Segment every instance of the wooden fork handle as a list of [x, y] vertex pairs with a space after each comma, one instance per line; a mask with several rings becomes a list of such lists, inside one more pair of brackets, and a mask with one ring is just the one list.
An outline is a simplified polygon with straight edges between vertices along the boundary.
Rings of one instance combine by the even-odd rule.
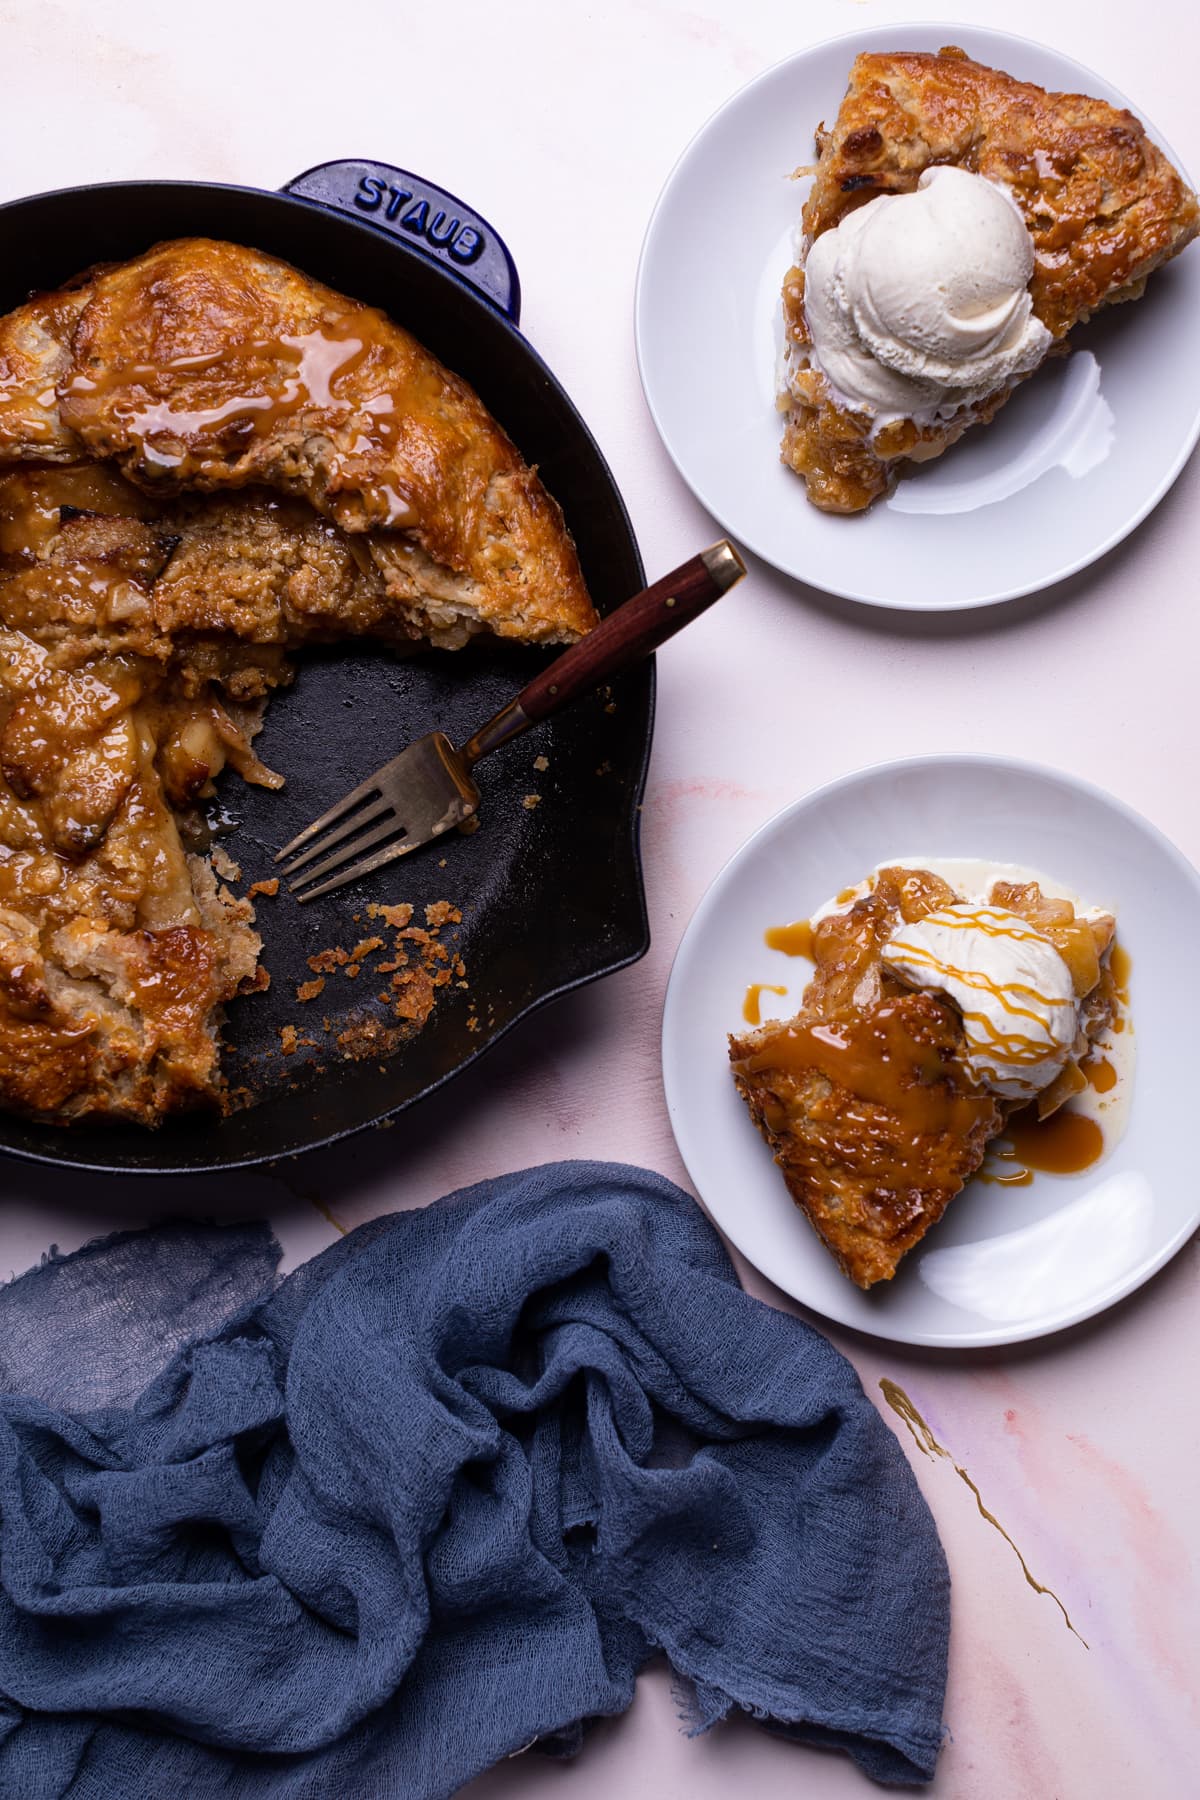
[[551, 716], [619, 671], [644, 658], [707, 609], [747, 572], [739, 554], [727, 540], [721, 540], [609, 613], [588, 634], [537, 674], [509, 704], [464, 745], [461, 754], [469, 766], [538, 720]]
[[725, 539], [693, 558], [608, 614], [584, 637], [533, 678], [516, 698], [529, 720], [546, 718], [627, 666], [641, 660], [703, 612], [746, 573], [744, 565], [731, 544]]

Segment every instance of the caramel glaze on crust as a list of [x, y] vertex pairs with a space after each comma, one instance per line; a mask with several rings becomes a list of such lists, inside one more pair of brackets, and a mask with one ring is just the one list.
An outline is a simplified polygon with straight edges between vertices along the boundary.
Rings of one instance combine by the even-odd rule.
[[280, 785], [251, 747], [266, 697], [292, 674], [292, 649], [355, 635], [455, 647], [480, 630], [534, 642], [573, 641], [595, 618], [560, 511], [471, 390], [389, 320], [248, 249], [202, 241], [167, 245], [0, 319], [0, 1106], [59, 1123], [100, 1113], [154, 1125], [170, 1112], [223, 1098], [217, 1035], [225, 1001], [266, 983], [251, 903], [220, 887], [206, 858], [197, 804], [227, 762], [252, 782]]
[[[1051, 93], [970, 60], [959, 48], [947, 47], [937, 53], [862, 54], [854, 60], [847, 93], [832, 128], [817, 131], [818, 166], [803, 214], [803, 232], [811, 239], [836, 226], [847, 212], [881, 194], [912, 192], [925, 168], [942, 164], [962, 167], [1006, 186], [1019, 206], [1033, 240], [1035, 263], [1031, 286], [1034, 312], [1058, 341], [1103, 305], [1139, 297], [1150, 273], [1185, 247], [1200, 227], [1198, 200], [1132, 114], [1087, 96]], [[869, 417], [839, 407], [819, 371], [801, 368], [793, 377], [794, 398], [784, 435], [783, 459], [807, 481], [809, 499], [827, 511], [859, 511], [891, 486], [905, 461], [919, 462], [940, 454], [972, 424], [988, 421], [1013, 391], [1015, 381], [946, 420], [919, 426], [909, 419], [888, 423], [871, 437]], [[803, 306], [803, 269], [794, 266], [784, 281], [785, 332], [801, 363], [809, 341]]]
[[[984, 1151], [1014, 1107], [976, 1086], [966, 1069], [962, 1019], [952, 1004], [929, 992], [911, 991], [882, 968], [881, 949], [900, 921], [911, 922], [958, 898], [946, 883], [926, 870], [882, 870], [869, 894], [820, 922], [814, 933], [815, 974], [797, 1015], [728, 1041], [734, 1081], [776, 1159], [790, 1193], [847, 1276], [863, 1289], [892, 1277], [901, 1258], [933, 1225], [983, 1161]], [[1036, 885], [997, 885], [992, 898], [1045, 930], [1067, 962], [1083, 1009], [1078, 1057], [1110, 1020], [1115, 990], [1101, 958], [1112, 940], [1113, 919], [1078, 920], [1070, 903], [1045, 900]], [[1061, 1103], [1084, 1084], [1073, 1062], [1054, 1085], [1045, 1111]]]
[[276, 259], [244, 247], [207, 240], [179, 240], [99, 274], [73, 292], [34, 301], [0, 325], [0, 459], [113, 460], [136, 485], [156, 494], [261, 486], [304, 499], [349, 534], [361, 535], [413, 635], [452, 647], [479, 629], [532, 642], [573, 642], [596, 620], [560, 510], [470, 387], [380, 312], [339, 295]]

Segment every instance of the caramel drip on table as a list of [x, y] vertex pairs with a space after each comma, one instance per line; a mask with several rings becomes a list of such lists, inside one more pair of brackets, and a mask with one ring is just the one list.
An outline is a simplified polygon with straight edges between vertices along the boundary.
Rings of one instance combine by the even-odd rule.
[[787, 991], [786, 987], [764, 983], [754, 983], [747, 988], [743, 1006], [743, 1017], [746, 1022], [754, 1026], [761, 1025], [760, 994], [765, 991], [780, 996], [786, 995]]
[[800, 920], [786, 925], [768, 928], [764, 933], [764, 940], [767, 946], [790, 956], [798, 956], [812, 960], [814, 951], [814, 928], [810, 920]]
[[734, 1066], [740, 1074], [756, 1075], [773, 1070], [796, 1074], [816, 1072], [867, 1102], [888, 1109], [904, 1119], [914, 1139], [927, 1134], [949, 1133], [966, 1139], [981, 1122], [994, 1118], [992, 1097], [985, 1093], [960, 1091], [950, 1083], [950, 1072], [936, 1050], [920, 1044], [906, 1027], [903, 1009], [894, 1002], [884, 1002], [868, 1013], [845, 1023], [830, 1024], [793, 1022], [773, 1033], [769, 1043]]
[[1048, 1595], [1059, 1608], [1068, 1628], [1086, 1648], [1091, 1648], [1074, 1626], [1063, 1603], [1053, 1591], [1034, 1577], [1014, 1541], [997, 1519], [985, 1506], [979, 1489], [967, 1472], [938, 1441], [905, 1391], [885, 1376], [879, 1384], [884, 1397], [891, 1408], [903, 1421], [921, 1453], [931, 1458], [942, 1458], [949, 1461], [957, 1474], [974, 1495], [980, 1516], [997, 1530], [1014, 1551], [1027, 1584], [1037, 1593]]

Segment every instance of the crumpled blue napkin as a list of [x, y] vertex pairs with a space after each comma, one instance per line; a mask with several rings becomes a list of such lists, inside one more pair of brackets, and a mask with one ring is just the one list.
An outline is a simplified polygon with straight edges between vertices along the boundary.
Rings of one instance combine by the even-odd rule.
[[275, 1287], [278, 1248], [265, 1226], [170, 1225], [108, 1239], [32, 1271], [0, 1293], [0, 1793], [28, 1800], [206, 1800], [209, 1796], [433, 1799], [525, 1745], [570, 1755], [588, 1719], [628, 1707], [637, 1670], [661, 1647], [673, 1666], [696, 1729], [740, 1708], [786, 1735], [848, 1751], [871, 1777], [896, 1784], [929, 1779], [939, 1747], [948, 1632], [948, 1574], [935, 1529], [905, 1459], [844, 1358], [808, 1326], [745, 1295], [715, 1232], [689, 1197], [659, 1176], [622, 1166], [571, 1162], [516, 1173], [361, 1228]]

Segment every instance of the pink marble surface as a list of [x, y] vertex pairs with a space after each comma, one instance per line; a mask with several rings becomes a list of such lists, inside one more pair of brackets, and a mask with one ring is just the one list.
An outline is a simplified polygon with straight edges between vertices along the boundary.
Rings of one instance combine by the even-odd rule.
[[[1018, 750], [1089, 776], [1142, 810], [1200, 862], [1200, 803], [1195, 782], [1195, 523], [1200, 467], [1195, 461], [1143, 530], [1100, 565], [1052, 594], [975, 617], [908, 619], [838, 605], [763, 568], [660, 658], [660, 709], [643, 829], [654, 946], [644, 963], [545, 1012], [399, 1126], [270, 1174], [192, 1183], [106, 1181], [0, 1164], [0, 1276], [26, 1268], [46, 1248], [167, 1213], [269, 1214], [294, 1264], [357, 1222], [506, 1168], [566, 1155], [627, 1158], [685, 1180], [663, 1107], [657, 1044], [663, 991], [673, 952], [693, 906], [726, 857], [773, 811], [809, 787], [870, 760], [923, 750]], [[715, 533], [673, 471], [643, 408], [632, 349], [631, 296], [641, 233], [659, 187], [684, 142], [729, 92], [764, 66], [826, 35], [904, 18], [907, 8], [871, 0], [741, 0], [737, 8], [619, 0], [597, 9], [522, 0], [441, 8], [363, 0], [340, 23], [327, 7], [217, 1], [189, 10], [138, 0], [11, 2], [0, 11], [5, 96], [0, 198], [85, 180], [171, 174], [271, 186], [332, 155], [368, 153], [422, 170], [471, 199], [504, 230], [524, 278], [526, 331], [570, 389], [614, 465], [652, 573], [673, 565]], [[946, 1358], [834, 1334], [879, 1403], [882, 1376], [901, 1384], [1070, 1619], [1026, 1582], [1016, 1552], [984, 1518], [950, 1460], [926, 1457], [885, 1406], [938, 1520], [956, 1584], [947, 1743], [932, 1792], [946, 1800], [1185, 1800], [1199, 1764], [1197, 1588], [1191, 1538], [1200, 1455], [1190, 1377], [1200, 1351], [1200, 1251], [1195, 1240], [1152, 1283], [1101, 1320], [1025, 1350]], [[476, 1800], [715, 1797], [731, 1791], [832, 1800], [870, 1790], [848, 1761], [782, 1744], [745, 1725], [686, 1740], [661, 1669], [645, 1677], [630, 1715], [601, 1727], [571, 1769], [517, 1759], [471, 1786]], [[922, 18], [964, 16], [1043, 39], [1109, 73], [1160, 123], [1194, 173], [1200, 166], [1194, 71], [1199, 34], [1190, 0], [1159, 0], [1153, 31], [1130, 33], [1128, 9], [1104, 0], [951, 9], [928, 0]], [[775, 1304], [789, 1304], [744, 1266], [746, 1285]]]

